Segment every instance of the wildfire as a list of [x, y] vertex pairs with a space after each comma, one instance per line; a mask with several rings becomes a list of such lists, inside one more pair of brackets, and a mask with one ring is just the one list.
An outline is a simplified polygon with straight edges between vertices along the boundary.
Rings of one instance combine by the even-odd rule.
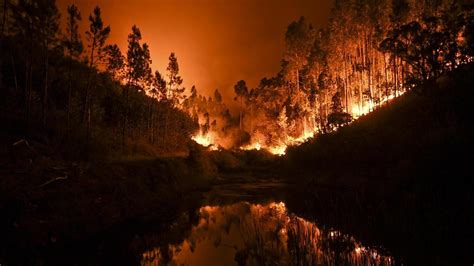
[[287, 145], [272, 146], [268, 146], [260, 144], [261, 143], [257, 141], [257, 142], [241, 147], [240, 148], [241, 150], [250, 151], [254, 150], [259, 151], [263, 149], [274, 155], [282, 156], [285, 155]]
[[301, 135], [301, 136], [295, 138], [293, 137], [289, 137], [287, 143], [290, 146], [299, 145], [307, 141], [315, 136], [318, 131], [316, 128], [311, 128], [307, 129], [305, 125], [305, 129]]
[[290, 146], [296, 146], [301, 144], [305, 142], [314, 137], [317, 133], [319, 129], [315, 128], [307, 127], [305, 123], [304, 129], [301, 135], [297, 137], [288, 136], [287, 138], [280, 143], [272, 145], [261, 145], [259, 140], [254, 143], [240, 148], [243, 150], [259, 150], [263, 149], [274, 155], [282, 156], [286, 154], [286, 149]]
[[[308, 126], [306, 121], [303, 125], [303, 130], [299, 136], [291, 136], [287, 135], [285, 138], [273, 143], [269, 144], [262, 140], [260, 135], [258, 138], [254, 139], [248, 144], [238, 149], [247, 151], [254, 150], [258, 151], [264, 150], [274, 155], [281, 156], [285, 155], [288, 147], [301, 145], [316, 136], [322, 131], [317, 126], [313, 125]], [[373, 111], [388, 102], [402, 95], [407, 91], [404, 89], [400, 88], [396, 95], [394, 94], [382, 97], [376, 102], [372, 101], [366, 102], [363, 105], [353, 104], [351, 109], [351, 114], [354, 119], [355, 120]], [[200, 132], [191, 138], [197, 143], [211, 150], [219, 150], [219, 141], [211, 131], [204, 134]]]
[[243, 150], [256, 150], [258, 151], [262, 149], [262, 147], [259, 141], [256, 141], [258, 142], [248, 145], [244, 146], [239, 149]]
[[204, 134], [201, 132], [198, 133], [198, 134], [191, 137], [195, 142], [203, 146], [208, 148], [210, 150], [217, 150], [219, 149], [217, 145], [213, 143], [215, 142], [213, 137], [211, 133]]
[[255, 150], [259, 151], [263, 149], [274, 155], [282, 156], [285, 155], [286, 150], [287, 146], [286, 145], [274, 146], [263, 146], [258, 142], [256, 142], [239, 148], [242, 150], [249, 151]]
[[356, 104], [352, 105], [351, 113], [354, 119], [356, 119], [373, 111], [378, 108], [384, 104], [389, 102], [398, 97], [404, 94], [406, 91], [405, 89], [401, 89], [397, 94], [399, 94], [397, 96], [393, 94], [386, 96], [382, 97], [378, 103], [370, 102], [364, 104], [364, 105], [360, 106]]
[[355, 105], [352, 107], [352, 114], [355, 119], [359, 118], [360, 117], [369, 113], [371, 109], [370, 105], [367, 104], [367, 105], [362, 106], [362, 107]]
[[287, 146], [285, 145], [283, 146], [279, 146], [269, 147], [267, 148], [268, 152], [269, 152], [274, 155], [282, 156], [286, 154], [286, 152]]

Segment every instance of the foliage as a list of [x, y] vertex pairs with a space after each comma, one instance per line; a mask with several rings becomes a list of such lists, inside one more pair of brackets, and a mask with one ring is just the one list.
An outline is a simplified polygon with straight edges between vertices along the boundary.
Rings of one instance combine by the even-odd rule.
[[[197, 128], [196, 122], [176, 105], [173, 105], [164, 97], [167, 83], [158, 71], [152, 76], [150, 51], [146, 43], [141, 44], [141, 33], [135, 25], [129, 37], [129, 49], [125, 57], [116, 44], [106, 44], [111, 29], [103, 23], [100, 7], [95, 7], [89, 18], [90, 26], [85, 35], [87, 43], [84, 51], [78, 25], [82, 15], [75, 5], [67, 6], [66, 31], [64, 35], [58, 34], [59, 14], [54, 1], [42, 0], [13, 2], [9, 5], [14, 14], [11, 20], [6, 20], [5, 32], [0, 49], [2, 54], [1, 67], [1, 120], [14, 120], [21, 125], [17, 130], [27, 137], [41, 136], [44, 141], [62, 146], [63, 155], [77, 159], [97, 158], [104, 159], [115, 159], [138, 154], [142, 156], [154, 156], [162, 154], [186, 154], [190, 137]], [[175, 59], [172, 67], [174, 84], [179, 83], [177, 62]]]
[[472, 53], [473, 6], [464, 4], [460, 1], [448, 0], [441, 1], [435, 0], [418, 1], [410, 0], [339, 0], [334, 3], [328, 26], [317, 30], [303, 17], [289, 25], [285, 34], [285, 49], [280, 70], [274, 77], [264, 78], [256, 88], [247, 88], [245, 81], [240, 81], [234, 86], [235, 100], [239, 100], [238, 114], [230, 119], [224, 119], [225, 113], [212, 112], [212, 109], [223, 104], [209, 101], [197, 108], [188, 107], [202, 117], [206, 114], [210, 114], [212, 120], [218, 120], [219, 130], [210, 133], [221, 137], [214, 139], [216, 144], [222, 144], [222, 138], [231, 136], [222, 132], [235, 130], [248, 132], [250, 139], [244, 146], [281, 147], [312, 134], [327, 132], [340, 127], [378, 108], [411, 89], [416, 85], [426, 82], [473, 60]]

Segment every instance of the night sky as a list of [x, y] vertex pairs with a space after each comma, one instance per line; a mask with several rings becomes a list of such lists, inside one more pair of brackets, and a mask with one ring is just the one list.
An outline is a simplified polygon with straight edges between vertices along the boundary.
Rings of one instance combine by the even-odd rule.
[[319, 28], [327, 23], [332, 0], [57, 0], [64, 22], [66, 6], [74, 2], [79, 8], [83, 18], [82, 38], [84, 37], [89, 15], [95, 5], [101, 6], [104, 23], [111, 26], [112, 31], [108, 43], [116, 43], [122, 48], [122, 52], [126, 54], [127, 36], [134, 23], [141, 29], [144, 41], [150, 45], [154, 70], [165, 71], [169, 54], [174, 51], [177, 55], [185, 85], [188, 89], [195, 83], [200, 93], [208, 94], [218, 88], [223, 92], [224, 96], [231, 97], [233, 93], [232, 86], [240, 79], [245, 79], [250, 87], [257, 85], [260, 79], [266, 76], [272, 76], [278, 71], [284, 47], [284, 35], [287, 25], [301, 16], [306, 16], [315, 27]]

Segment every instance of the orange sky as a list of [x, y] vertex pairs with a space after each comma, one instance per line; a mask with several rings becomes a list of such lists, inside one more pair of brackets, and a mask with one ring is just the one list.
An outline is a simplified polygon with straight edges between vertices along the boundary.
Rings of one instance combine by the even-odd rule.
[[229, 97], [233, 95], [233, 85], [242, 78], [251, 86], [256, 86], [262, 77], [274, 75], [278, 71], [284, 45], [284, 35], [287, 25], [301, 16], [305, 16], [317, 27], [323, 26], [327, 19], [332, 0], [58, 0], [58, 5], [64, 17], [67, 4], [74, 3], [80, 8], [85, 23], [95, 4], [101, 7], [105, 25], [110, 24], [112, 31], [108, 43], [117, 43], [125, 54], [127, 45], [126, 40], [133, 24], [140, 28], [145, 42], [149, 44], [153, 61], [153, 69], [164, 72], [170, 52], [174, 51], [177, 55], [184, 84], [188, 89], [195, 83], [200, 93], [207, 94], [217, 88], [223, 91], [224, 96]]

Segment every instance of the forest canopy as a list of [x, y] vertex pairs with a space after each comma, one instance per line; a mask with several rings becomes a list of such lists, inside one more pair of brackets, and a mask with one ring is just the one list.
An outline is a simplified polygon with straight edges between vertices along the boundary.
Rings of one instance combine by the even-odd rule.
[[[285, 34], [286, 45], [280, 71], [273, 77], [264, 77], [256, 88], [246, 88], [244, 80], [235, 84], [235, 100], [239, 102], [239, 112], [231, 127], [223, 108], [212, 103], [212, 99], [202, 99], [197, 110], [202, 131], [218, 145], [226, 146], [230, 128], [239, 128], [235, 145], [248, 149], [265, 148], [273, 153], [282, 154], [287, 146], [298, 144], [317, 134], [333, 131], [401, 95], [421, 83], [438, 78], [443, 74], [473, 60], [473, 23], [474, 19], [473, 4], [468, 1], [437, 0], [412, 1], [408, 0], [339, 0], [334, 3], [328, 26], [317, 30], [303, 17], [289, 25]], [[212, 127], [208, 134], [209, 121], [218, 121]], [[192, 113], [196, 113], [196, 105], [191, 105]]]
[[[59, 143], [68, 143], [72, 154], [111, 156], [139, 153], [149, 155], [187, 153], [190, 139], [214, 149], [265, 149], [276, 154], [283, 154], [287, 146], [298, 144], [318, 134], [334, 131], [412, 89], [418, 84], [436, 79], [445, 73], [473, 60], [474, 9], [471, 1], [439, 0], [414, 1], [410, 0], [335, 0], [328, 25], [317, 30], [303, 17], [289, 25], [285, 34], [285, 49], [279, 72], [272, 77], [264, 77], [256, 88], [249, 88], [243, 79], [234, 85], [235, 99], [224, 99], [218, 88], [211, 97], [202, 96], [196, 87], [184, 88], [177, 54], [169, 54], [167, 72], [152, 71], [151, 51], [138, 26], [132, 25], [127, 40], [127, 51], [121, 51], [118, 45], [109, 43], [108, 38], [112, 29], [102, 18], [99, 6], [86, 15], [74, 5], [70, 5], [61, 16], [54, 0], [5, 1], [2, 9], [0, 75], [2, 116], [9, 121], [21, 121], [25, 133], [33, 135], [38, 127], [49, 133], [47, 137]], [[80, 32], [78, 24], [84, 19], [89, 24], [87, 32]], [[237, 112], [232, 112], [227, 106], [232, 100], [237, 102]]]

